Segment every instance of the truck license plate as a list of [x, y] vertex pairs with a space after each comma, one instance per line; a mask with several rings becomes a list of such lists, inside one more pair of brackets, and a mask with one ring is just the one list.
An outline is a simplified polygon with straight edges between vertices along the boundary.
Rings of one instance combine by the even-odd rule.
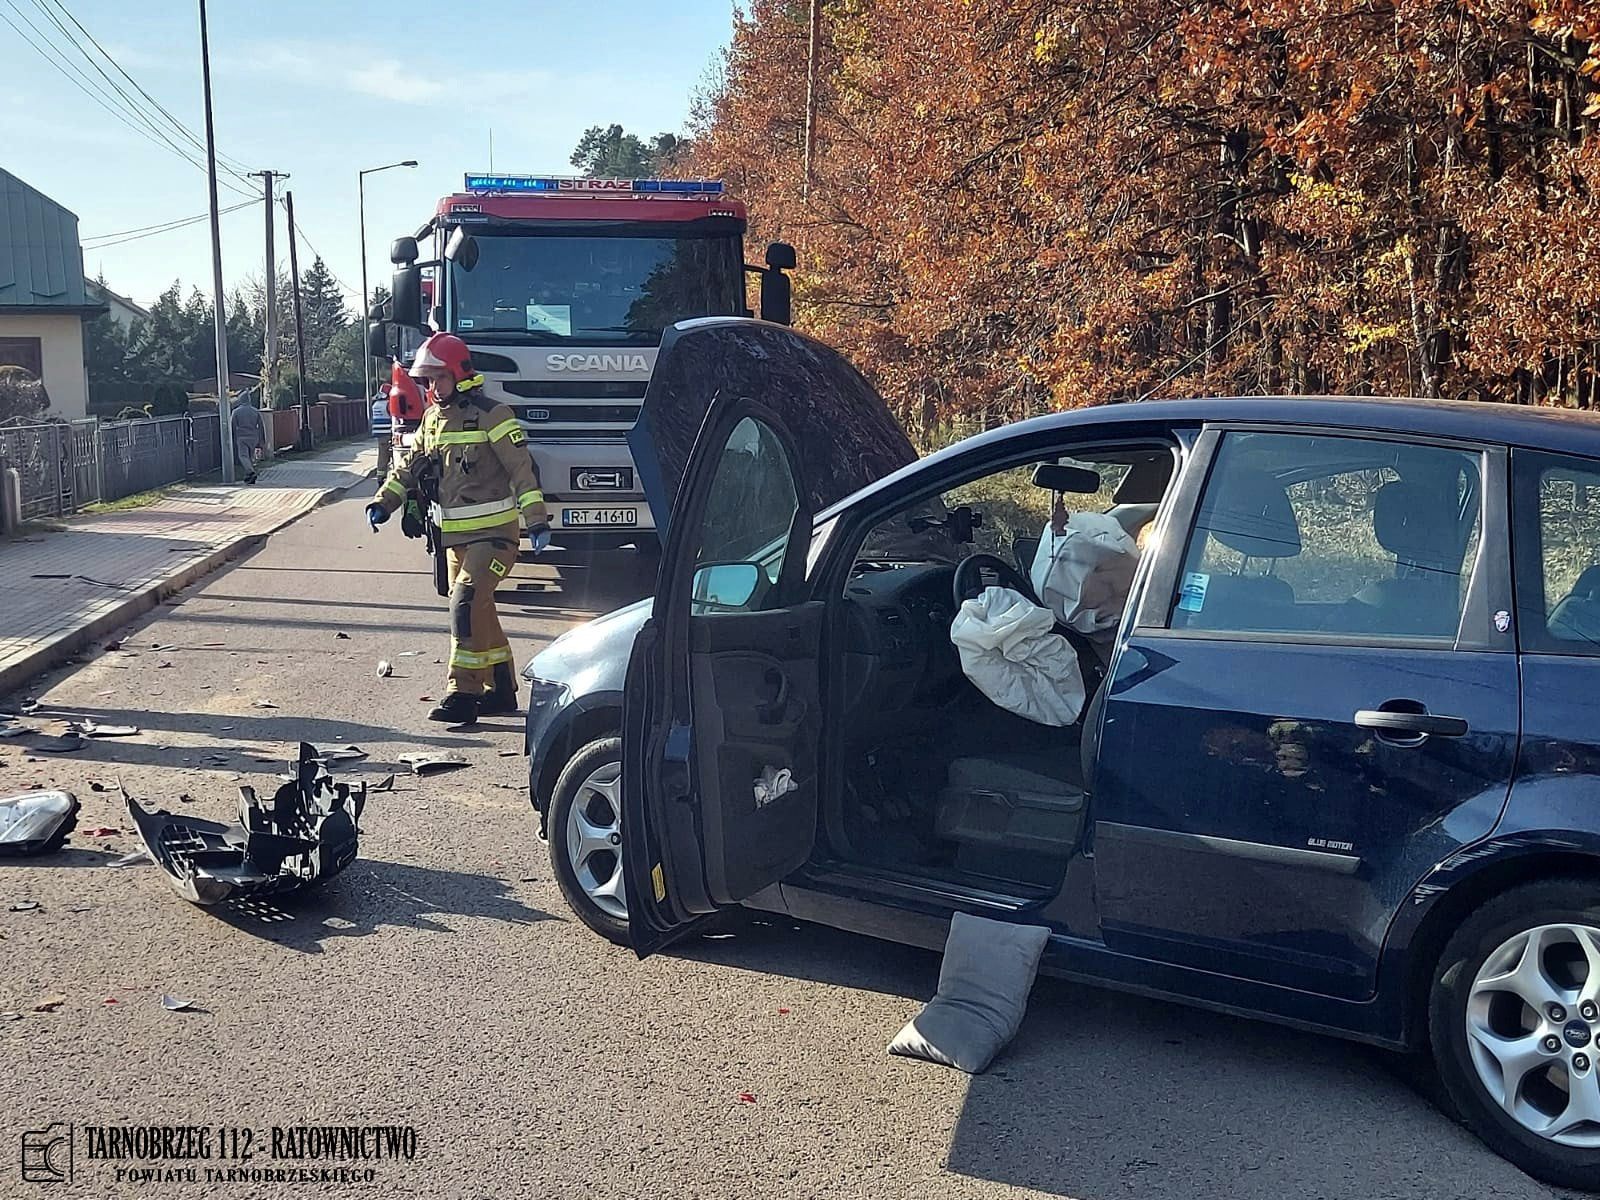
[[564, 509], [562, 513], [562, 524], [567, 527], [584, 526], [633, 526], [637, 524], [637, 508]]

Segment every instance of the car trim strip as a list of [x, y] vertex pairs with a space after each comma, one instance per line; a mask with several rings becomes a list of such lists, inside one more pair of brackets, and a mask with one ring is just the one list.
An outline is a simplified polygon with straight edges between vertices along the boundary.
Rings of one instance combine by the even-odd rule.
[[1111, 822], [1096, 822], [1096, 836], [1161, 845], [1172, 848], [1215, 852], [1275, 865], [1305, 868], [1346, 875], [1354, 874], [1362, 864], [1361, 856], [1347, 854], [1266, 844], [1229, 838]]

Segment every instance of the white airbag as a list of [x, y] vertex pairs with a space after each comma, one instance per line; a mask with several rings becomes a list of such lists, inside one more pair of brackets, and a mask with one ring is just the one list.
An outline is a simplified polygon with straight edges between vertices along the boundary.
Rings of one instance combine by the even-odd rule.
[[1054, 533], [1052, 524], [1045, 525], [1030, 573], [1035, 593], [1061, 624], [1087, 635], [1115, 627], [1121, 619], [1139, 562], [1137, 542], [1112, 515], [1081, 512], [1070, 514], [1061, 533]]
[[1001, 708], [1046, 726], [1066, 727], [1077, 721], [1085, 700], [1085, 687], [1077, 654], [1067, 639], [1054, 631], [1055, 620], [1049, 611], [1034, 604], [1012, 588], [988, 587], [978, 596], [963, 603], [951, 626], [951, 638], [958, 651], [964, 673], [981, 692]]

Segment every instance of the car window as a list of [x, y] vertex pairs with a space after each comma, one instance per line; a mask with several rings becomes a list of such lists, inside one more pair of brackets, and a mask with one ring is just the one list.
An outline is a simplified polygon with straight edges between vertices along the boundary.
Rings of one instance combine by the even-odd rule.
[[1235, 433], [1225, 435], [1209, 476], [1172, 601], [1172, 626], [1221, 632], [1315, 634], [1402, 639], [1454, 639], [1478, 545], [1482, 503], [1481, 455], [1465, 451], [1384, 441], [1316, 435]]
[[1525, 649], [1555, 653], [1600, 654], [1600, 461], [1519, 451], [1515, 460], [1517, 499], [1514, 509], [1518, 562], [1519, 637]]
[[733, 428], [709, 487], [698, 533], [691, 613], [762, 610], [773, 598], [793, 523], [798, 510], [798, 494], [788, 455], [771, 427], [748, 416]]

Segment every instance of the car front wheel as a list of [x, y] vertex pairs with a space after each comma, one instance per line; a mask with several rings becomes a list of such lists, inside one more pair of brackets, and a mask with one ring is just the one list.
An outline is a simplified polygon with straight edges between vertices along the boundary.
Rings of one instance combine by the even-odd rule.
[[622, 870], [621, 797], [621, 738], [607, 737], [587, 743], [569, 760], [559, 776], [551, 797], [548, 824], [548, 847], [553, 871], [564, 898], [582, 922], [595, 932], [619, 945], [628, 943], [627, 906]]
[[1468, 1125], [1492, 1148], [1536, 1178], [1557, 1186], [1590, 1190], [1600, 1186], [1600, 882], [1576, 878], [1544, 881], [1515, 888], [1489, 901], [1464, 921], [1445, 947], [1433, 982], [1430, 1007], [1430, 1036], [1442, 1083]]

